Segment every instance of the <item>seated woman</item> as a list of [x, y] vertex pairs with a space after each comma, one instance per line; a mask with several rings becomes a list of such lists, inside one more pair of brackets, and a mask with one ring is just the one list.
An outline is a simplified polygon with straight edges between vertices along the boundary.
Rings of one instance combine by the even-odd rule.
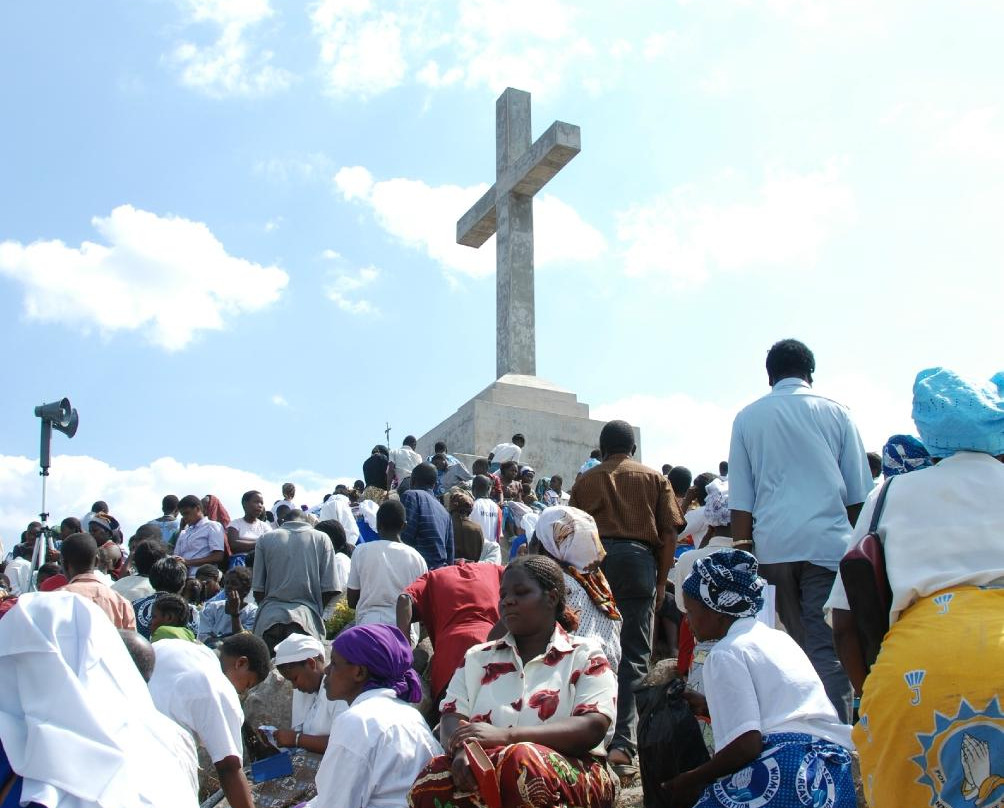
[[408, 798], [412, 808], [434, 808], [451, 804], [456, 808], [483, 806], [464, 746], [466, 741], [478, 741], [496, 769], [503, 807], [574, 805], [601, 808], [614, 805], [617, 787], [605, 761], [604, 740], [613, 733], [617, 681], [597, 642], [566, 633], [576, 627], [576, 616], [567, 608], [564, 576], [557, 562], [542, 555], [526, 555], [511, 563], [502, 577], [500, 608], [508, 633], [502, 639], [472, 647], [452, 679], [442, 703], [440, 733], [447, 754], [432, 761], [419, 776]]
[[335, 718], [324, 756], [316, 774], [317, 796], [306, 805], [310, 808], [368, 808], [372, 806], [404, 808], [409, 789], [422, 768], [442, 750], [418, 710], [408, 704], [420, 701], [422, 694], [419, 676], [414, 670], [410, 644], [396, 627], [378, 624], [352, 627], [341, 632], [333, 643], [330, 663], [326, 669], [325, 690], [328, 700], [347, 702], [349, 706]]
[[150, 625], [151, 642], [155, 642], [165, 639], [177, 639], [196, 642], [196, 635], [188, 625], [190, 606], [180, 595], [163, 593], [158, 595], [152, 606]]
[[593, 638], [599, 643], [612, 668], [616, 673], [621, 657], [620, 634], [622, 621], [607, 580], [600, 567], [605, 555], [593, 517], [580, 509], [562, 505], [549, 507], [542, 512], [536, 525], [529, 552], [539, 551], [558, 562], [563, 571], [568, 605], [578, 616], [577, 636]]
[[275, 647], [275, 665], [281, 675], [293, 685], [291, 729], [278, 729], [274, 734], [277, 746], [299, 748], [322, 755], [326, 750], [334, 718], [348, 706], [343, 700], [329, 701], [323, 688], [324, 670], [326, 666], [323, 645], [314, 637], [302, 634], [292, 634]]
[[738, 805], [781, 806], [804, 805], [855, 808], [856, 798], [851, 771], [850, 726], [841, 724], [819, 678], [805, 653], [787, 634], [767, 627], [755, 617], [763, 605], [764, 580], [757, 575], [757, 561], [751, 554], [738, 550], [721, 550], [696, 561], [684, 584], [684, 599], [691, 627], [697, 641], [718, 640], [705, 661], [704, 685], [715, 743], [715, 755], [706, 763], [670, 780], [674, 807], [727, 808]]

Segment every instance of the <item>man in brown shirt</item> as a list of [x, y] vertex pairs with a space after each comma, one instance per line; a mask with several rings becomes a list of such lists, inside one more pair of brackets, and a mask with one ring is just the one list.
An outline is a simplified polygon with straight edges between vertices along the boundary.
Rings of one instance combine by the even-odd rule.
[[602, 567], [623, 618], [621, 633], [622, 657], [618, 671], [618, 711], [615, 733], [609, 752], [609, 760], [620, 774], [629, 775], [637, 771], [635, 764], [638, 719], [634, 690], [648, 672], [655, 612], [665, 598], [667, 575], [673, 564], [678, 529], [685, 523], [666, 478], [657, 471], [632, 460], [636, 447], [633, 428], [625, 421], [610, 421], [603, 427], [599, 439], [602, 462], [579, 476], [572, 489], [569, 504], [593, 516], [606, 552]]
[[63, 591], [73, 592], [93, 602], [106, 613], [115, 626], [120, 629], [136, 630], [135, 614], [131, 603], [112, 589], [93, 573], [98, 551], [95, 539], [89, 533], [76, 533], [64, 540], [61, 546], [62, 564], [69, 583], [62, 587]]

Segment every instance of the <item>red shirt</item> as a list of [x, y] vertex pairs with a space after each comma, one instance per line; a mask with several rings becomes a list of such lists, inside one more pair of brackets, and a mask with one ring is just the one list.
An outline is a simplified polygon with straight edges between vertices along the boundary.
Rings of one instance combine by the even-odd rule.
[[443, 567], [422, 575], [404, 591], [413, 600], [413, 617], [425, 625], [434, 649], [430, 674], [433, 698], [438, 700], [470, 647], [486, 641], [488, 634], [499, 619], [499, 589], [504, 567], [488, 563], [472, 563], [459, 559], [456, 564]]

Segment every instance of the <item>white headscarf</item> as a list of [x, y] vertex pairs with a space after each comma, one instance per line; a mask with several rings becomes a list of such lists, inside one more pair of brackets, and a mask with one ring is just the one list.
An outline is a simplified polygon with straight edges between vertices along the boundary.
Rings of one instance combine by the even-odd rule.
[[324, 657], [325, 653], [324, 645], [319, 640], [312, 636], [294, 633], [275, 646], [275, 665], [287, 664], [301, 662], [318, 657]]
[[567, 564], [582, 572], [592, 569], [606, 556], [600, 540], [596, 524], [592, 516], [584, 511], [573, 507], [557, 505], [547, 508], [541, 513], [536, 526], [536, 536], [541, 542], [547, 553], [560, 562]]
[[196, 808], [197, 802], [190, 780], [173, 747], [145, 683], [112, 622], [96, 605], [74, 593], [61, 591], [22, 595], [17, 605], [0, 622], [0, 738], [13, 770], [23, 777], [22, 800], [57, 808], [120, 808], [125, 805]]

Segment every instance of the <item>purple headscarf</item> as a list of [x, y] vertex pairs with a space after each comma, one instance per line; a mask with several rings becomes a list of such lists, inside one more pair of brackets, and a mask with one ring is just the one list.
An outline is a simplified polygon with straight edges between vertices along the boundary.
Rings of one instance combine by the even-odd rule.
[[423, 697], [419, 675], [413, 668], [413, 656], [410, 644], [398, 628], [380, 623], [351, 627], [341, 632], [333, 642], [333, 649], [352, 664], [365, 666], [371, 675], [364, 687], [364, 691], [380, 688], [391, 688], [400, 699], [414, 703], [419, 703]]

